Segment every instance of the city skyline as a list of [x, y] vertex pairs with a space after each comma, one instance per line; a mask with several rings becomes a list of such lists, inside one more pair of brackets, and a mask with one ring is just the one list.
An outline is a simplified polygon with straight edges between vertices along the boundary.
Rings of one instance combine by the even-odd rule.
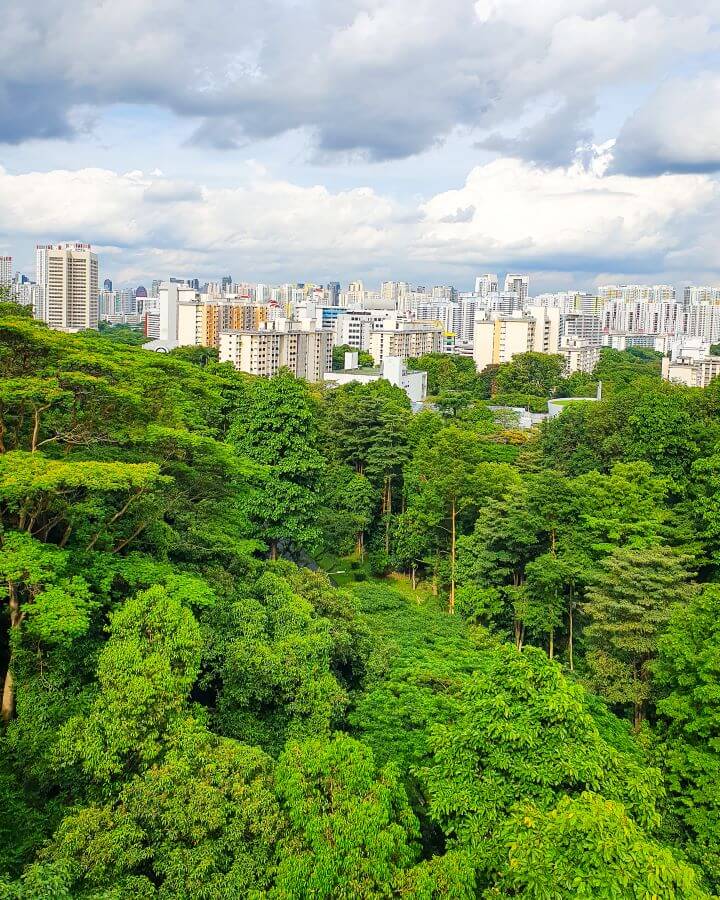
[[[405, 284], [415, 289], [419, 286], [430, 293], [434, 288], [449, 287], [460, 293], [478, 292], [478, 283], [488, 275], [468, 274], [460, 284], [429, 277], [424, 283], [385, 272], [374, 280], [366, 282], [355, 274], [333, 276], [322, 280], [310, 277], [265, 279], [219, 274], [230, 270], [231, 266], [222, 267], [200, 279], [195, 274], [166, 273], [162, 278], [155, 273], [137, 281], [121, 281], [99, 261], [99, 277], [103, 284], [103, 290], [116, 291], [133, 291], [138, 288], [149, 289], [150, 284], [174, 280], [196, 285], [198, 289], [209, 284], [255, 285], [264, 287], [288, 285], [307, 285], [324, 286], [337, 283], [343, 289], [355, 283], [363, 282], [366, 290], [382, 289], [383, 284]], [[499, 269], [489, 274], [499, 279], [499, 290], [512, 290], [505, 279], [530, 277], [533, 289], [529, 291], [529, 295], [566, 292], [593, 292], [610, 285], [672, 286], [679, 295], [685, 288], [691, 287], [720, 289], [720, 269], [713, 281], [690, 277], [679, 280], [664, 281], [649, 272], [639, 279], [627, 279], [603, 280], [600, 272], [593, 277], [586, 275], [585, 281], [562, 286], [555, 284], [547, 273], [538, 274], [531, 269], [521, 274]], [[17, 257], [13, 247], [8, 247], [8, 256], [0, 256], [0, 264], [8, 285], [15, 276], [23, 276], [31, 282], [35, 281], [37, 273], [37, 258], [23, 269], [17, 262], [28, 254], [21, 252]], [[58, 244], [85, 243], [100, 255], [100, 250], [94, 242], [57, 240]], [[34, 244], [31, 253], [36, 258], [36, 250], [45, 244]], [[536, 290], [538, 280], [542, 286]], [[104, 286], [107, 281], [111, 287]]]
[[402, 0], [247, 4], [230, 15], [219, 0], [194, 8], [179, 0], [115, 5], [45, 0], [23, 6], [10, 0], [0, 62], [0, 255], [15, 255], [19, 269], [31, 269], [34, 242], [92, 241], [117, 285], [139, 284], [177, 270], [204, 280], [228, 267], [252, 281], [285, 281], [292, 272], [311, 272], [319, 282], [353, 277], [376, 283], [401, 270], [406, 280], [470, 286], [477, 271], [529, 271], [539, 291], [633, 281], [714, 283], [720, 280], [720, 242], [711, 225], [720, 216], [720, 29], [720, 3], [689, 0], [680, 13], [670, 0], [559, 0], [536, 9], [514, 0], [449, 0], [441, 20], [429, 0]]

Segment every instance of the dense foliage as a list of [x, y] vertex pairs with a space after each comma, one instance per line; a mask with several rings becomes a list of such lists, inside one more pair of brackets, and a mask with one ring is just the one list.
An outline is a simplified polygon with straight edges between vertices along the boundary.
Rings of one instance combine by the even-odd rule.
[[[51, 332], [10, 302], [0, 307], [0, 674], [3, 692], [0, 732], [0, 898], [400, 898], [709, 898], [720, 890], [720, 386], [699, 390], [662, 384], [654, 354], [606, 352], [592, 377], [562, 379], [557, 360], [530, 355], [479, 376], [468, 359], [436, 355], [414, 362], [428, 370], [434, 402], [415, 414], [404, 393], [385, 382], [328, 389], [309, 385], [286, 374], [262, 381], [239, 374], [200, 348], [158, 356], [134, 346], [120, 333], [67, 335]], [[574, 403], [541, 429], [525, 431], [487, 405], [492, 397], [593, 396], [600, 379], [606, 400]]]

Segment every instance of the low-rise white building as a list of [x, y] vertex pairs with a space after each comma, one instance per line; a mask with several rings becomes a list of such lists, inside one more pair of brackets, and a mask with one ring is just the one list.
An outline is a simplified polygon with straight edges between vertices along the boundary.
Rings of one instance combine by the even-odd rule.
[[338, 385], [356, 382], [366, 384], [383, 379], [404, 390], [411, 401], [415, 403], [422, 403], [427, 397], [427, 372], [408, 370], [404, 359], [397, 357], [385, 357], [379, 367], [370, 369], [358, 367], [358, 352], [350, 352], [345, 354], [345, 369], [338, 371], [325, 373], [324, 378], [326, 382]]

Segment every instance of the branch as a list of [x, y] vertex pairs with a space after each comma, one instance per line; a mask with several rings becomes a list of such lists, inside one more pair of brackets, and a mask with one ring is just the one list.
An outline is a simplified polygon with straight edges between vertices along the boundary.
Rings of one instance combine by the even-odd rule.
[[134, 540], [135, 540], [142, 531], [146, 527], [148, 523], [141, 523], [135, 530], [130, 537], [120, 542], [110, 553], [114, 554], [118, 553]]
[[[126, 502], [111, 518], [106, 524], [106, 528], [112, 525], [126, 513], [133, 500], [141, 496], [145, 492], [145, 487], [141, 486], [135, 493], [130, 495]], [[102, 532], [99, 530], [85, 549], [89, 551], [93, 549]]]

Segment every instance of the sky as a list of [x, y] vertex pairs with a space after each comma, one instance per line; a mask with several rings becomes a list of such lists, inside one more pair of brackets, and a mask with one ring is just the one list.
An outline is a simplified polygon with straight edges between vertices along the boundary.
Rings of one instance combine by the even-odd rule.
[[579, 289], [616, 281], [720, 284], [720, 0], [412, 0], [2, 0], [3, 36], [0, 42], [0, 254], [11, 254], [17, 267], [33, 276], [35, 242], [88, 241], [99, 250], [101, 275], [124, 287], [171, 276], [270, 282], [362, 279], [371, 288], [388, 279], [471, 288], [476, 273], [530, 271], [533, 291]]

